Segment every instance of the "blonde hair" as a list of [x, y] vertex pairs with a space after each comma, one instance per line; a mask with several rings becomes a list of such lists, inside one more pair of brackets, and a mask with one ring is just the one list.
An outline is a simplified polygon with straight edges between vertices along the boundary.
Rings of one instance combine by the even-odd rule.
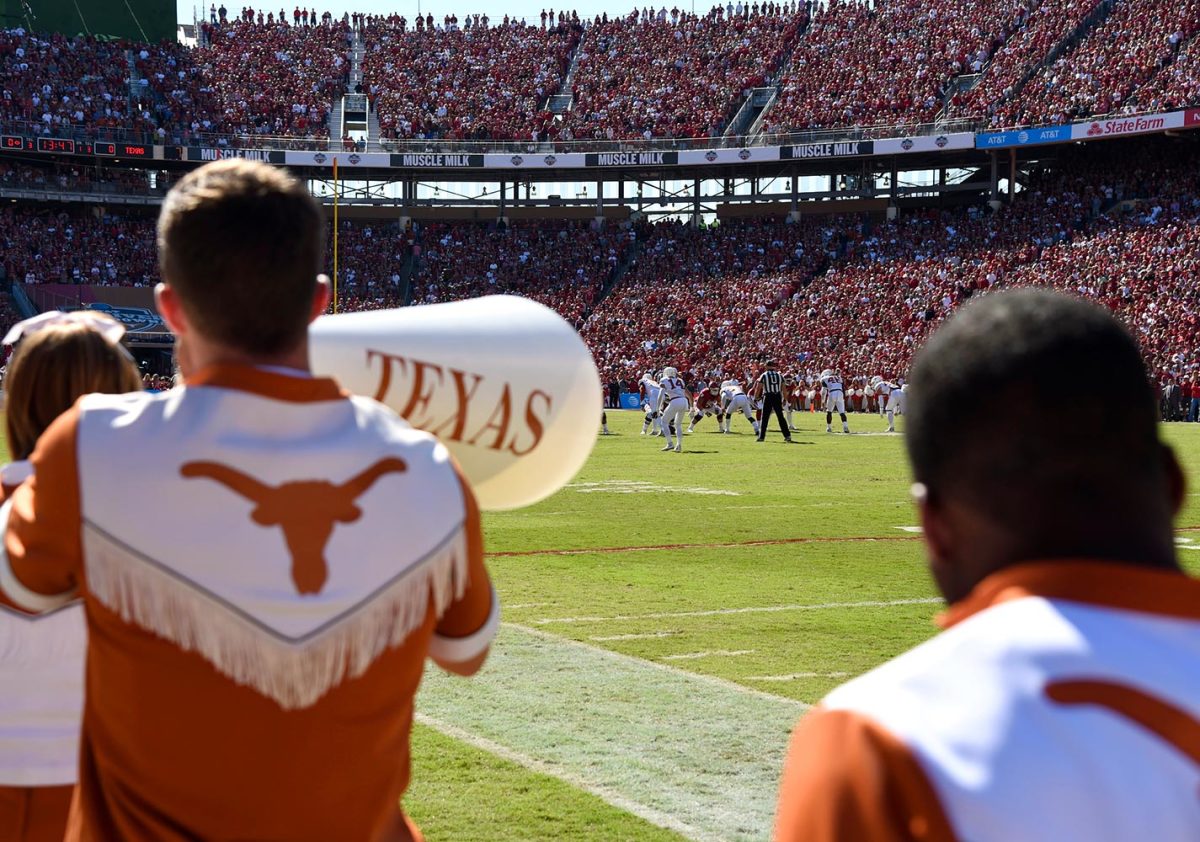
[[104, 338], [99, 332], [81, 323], [62, 323], [39, 328], [21, 340], [8, 364], [5, 380], [6, 422], [9, 449], [14, 460], [29, 459], [39, 437], [56, 418], [72, 406], [83, 395], [96, 392], [116, 394], [142, 390], [142, 381], [136, 365], [124, 348]]

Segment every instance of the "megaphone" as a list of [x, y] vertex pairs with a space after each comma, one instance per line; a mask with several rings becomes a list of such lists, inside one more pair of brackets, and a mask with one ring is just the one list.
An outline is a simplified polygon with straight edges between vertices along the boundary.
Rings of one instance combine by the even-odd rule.
[[537, 302], [514, 296], [490, 296], [465, 301], [319, 317], [310, 329], [310, 350], [314, 373], [335, 377], [347, 391], [373, 397], [391, 407], [413, 426], [436, 435], [457, 459], [483, 510], [503, 510], [530, 505], [557, 491], [575, 475], [591, 453], [602, 408], [601, 382], [591, 354], [574, 328], [554, 311]]

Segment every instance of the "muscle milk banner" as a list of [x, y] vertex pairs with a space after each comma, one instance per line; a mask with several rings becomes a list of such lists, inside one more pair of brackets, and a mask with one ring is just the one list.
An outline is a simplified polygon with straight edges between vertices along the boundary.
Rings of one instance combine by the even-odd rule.
[[282, 164], [286, 163], [285, 152], [278, 150], [266, 150], [216, 147], [188, 147], [186, 151], [186, 160], [191, 161], [208, 162], [230, 158], [240, 158], [274, 164]]
[[875, 141], [838, 141], [784, 146], [779, 149], [779, 159], [786, 160], [823, 159], [845, 157], [868, 156], [874, 153]]
[[391, 407], [415, 427], [436, 434], [458, 460], [483, 509], [496, 510], [529, 506], [558, 490], [576, 474], [592, 450], [602, 409], [601, 383], [590, 353], [575, 330], [555, 312], [536, 302], [513, 296], [491, 296], [467, 301], [320, 317], [310, 330], [312, 361], [316, 373], [333, 376], [352, 393], [372, 396]]

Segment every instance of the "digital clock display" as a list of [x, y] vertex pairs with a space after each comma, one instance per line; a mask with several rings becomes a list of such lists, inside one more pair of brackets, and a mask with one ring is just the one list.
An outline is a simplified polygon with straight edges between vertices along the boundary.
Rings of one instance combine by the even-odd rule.
[[41, 152], [74, 154], [75, 150], [75, 143], [73, 140], [41, 137], [37, 139], [37, 150]]
[[94, 145], [94, 154], [102, 156], [116, 156], [117, 152], [117, 145], [110, 142], [96, 142]]

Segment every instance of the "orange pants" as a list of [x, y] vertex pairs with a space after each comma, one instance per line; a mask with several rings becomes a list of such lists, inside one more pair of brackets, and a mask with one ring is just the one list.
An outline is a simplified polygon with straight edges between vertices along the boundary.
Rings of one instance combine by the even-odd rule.
[[0, 842], [62, 842], [74, 787], [73, 785], [60, 786], [28, 787], [0, 787]]

